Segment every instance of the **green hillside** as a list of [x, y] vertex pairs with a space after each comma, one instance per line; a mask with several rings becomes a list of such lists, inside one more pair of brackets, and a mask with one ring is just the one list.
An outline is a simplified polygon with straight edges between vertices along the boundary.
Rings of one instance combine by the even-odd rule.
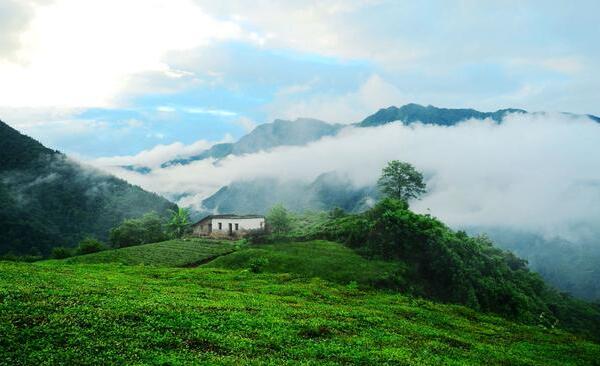
[[360, 289], [316, 280], [300, 280], [287, 274], [255, 274], [249, 271], [203, 268], [184, 269], [115, 265], [85, 265], [29, 264], [0, 262], [0, 356], [0, 365], [34, 365], [76, 364], [93, 365], [126, 364], [172, 365], [213, 364], [331, 365], [338, 364], [386, 365], [477, 365], [594, 365], [600, 357], [600, 346], [559, 330], [515, 324], [495, 316], [483, 315], [462, 306], [442, 305], [397, 294]]
[[388, 280], [391, 275], [401, 276], [403, 272], [403, 267], [400, 263], [375, 260], [368, 260], [360, 256], [350, 249], [338, 243], [319, 240], [315, 241], [296, 243], [281, 243], [248, 247], [217, 259], [206, 265], [213, 267], [235, 269], [247, 269], [257, 265], [257, 257], [260, 271], [274, 273], [288, 273], [298, 277], [311, 278], [315, 277], [342, 284], [348, 284], [354, 282], [358, 284], [371, 286], [379, 285]]
[[109, 250], [60, 260], [47, 261], [55, 263], [80, 264], [117, 263], [127, 265], [148, 265], [174, 267], [198, 264], [204, 261], [230, 252], [234, 250], [236, 246], [234, 242], [228, 241], [205, 240], [201, 239], [180, 239], [162, 242]]
[[406, 202], [390, 199], [385, 199], [376, 204], [374, 208], [361, 214], [346, 215], [324, 221], [320, 226], [313, 226], [302, 235], [306, 238], [325, 239], [345, 244], [366, 258], [379, 259], [402, 264], [407, 270], [400, 276], [392, 276], [387, 285], [401, 292], [424, 297], [437, 301], [467, 305], [475, 310], [494, 313], [526, 323], [534, 324], [542, 314], [561, 327], [577, 333], [600, 339], [600, 305], [577, 300], [557, 291], [528, 269], [527, 262], [517, 257], [513, 253], [500, 250], [485, 236], [472, 237], [461, 231], [453, 231], [440, 221], [429, 215], [417, 214], [409, 210]]
[[31, 138], [21, 134], [0, 120], [0, 226], [2, 230], [0, 241], [0, 256], [7, 253], [20, 254], [48, 255], [55, 246], [74, 246], [87, 235], [92, 235], [102, 240], [106, 240], [110, 229], [126, 218], [138, 217], [152, 210], [164, 215], [169, 208], [176, 208], [174, 204], [163, 198], [89, 166], [82, 165], [55, 151], [47, 148]]

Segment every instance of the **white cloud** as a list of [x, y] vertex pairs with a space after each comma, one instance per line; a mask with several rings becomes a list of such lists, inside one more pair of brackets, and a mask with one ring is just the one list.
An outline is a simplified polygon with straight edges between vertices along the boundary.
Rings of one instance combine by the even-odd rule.
[[245, 131], [245, 132], [249, 132], [253, 130], [257, 125], [258, 124], [251, 119], [243, 116], [238, 119], [234, 121], [234, 122], [242, 127]]
[[19, 62], [16, 54], [21, 45], [20, 42], [20, 35], [28, 25], [33, 15], [32, 7], [35, 1], [18, 0], [5, 0], [0, 3], [0, 60], [3, 59], [14, 62]]
[[546, 69], [568, 75], [574, 75], [584, 71], [586, 67], [586, 63], [580, 56], [574, 55], [569, 56], [540, 58], [536, 57], [525, 58], [519, 57], [508, 60], [507, 64], [511, 67], [516, 68], [524, 66]]
[[298, 98], [290, 96], [289, 89], [297, 89], [297, 85], [285, 88], [278, 94], [274, 101], [266, 107], [270, 114], [271, 118], [279, 118], [294, 119], [298, 117], [310, 117], [336, 123], [352, 123], [357, 122], [380, 108], [392, 105], [400, 105], [410, 102], [399, 89], [376, 74], [372, 74], [356, 91], [344, 94], [315, 94]]
[[270, 48], [291, 49], [344, 59], [367, 59], [383, 63], [390, 66], [400, 67], [414, 61], [425, 52], [418, 43], [410, 41], [410, 37], [399, 37], [391, 32], [381, 32], [360, 17], [380, 5], [384, 5], [400, 15], [411, 10], [411, 6], [405, 6], [379, 0], [359, 0], [351, 1], [329, 0], [291, 1], [286, 2], [274, 1], [260, 1], [248, 6], [246, 1], [237, 0], [220, 2], [197, 0], [208, 11], [221, 16], [228, 16], [232, 14], [243, 14], [233, 18], [241, 25], [259, 30], [261, 41], [257, 43]]
[[[190, 144], [186, 144], [179, 142], [175, 142], [167, 145], [163, 144], [156, 145], [152, 149], [144, 150], [134, 155], [128, 155], [103, 157], [87, 161], [97, 167], [110, 170], [120, 166], [132, 165], [153, 168], [158, 168], [161, 164], [170, 160], [192, 156], [197, 154], [211, 147], [215, 142], [203, 140], [199, 140]], [[233, 138], [230, 134], [226, 134], [221, 141], [216, 143], [231, 142]], [[165, 136], [152, 135], [151, 137], [161, 139]]]
[[22, 107], [18, 108], [10, 107], [0, 107], [0, 119], [13, 125], [19, 128], [27, 128], [36, 125], [51, 124], [58, 121], [66, 121], [84, 110], [77, 108], [62, 108], [48, 107], [34, 108]]
[[173, 107], [167, 106], [159, 106], [155, 109], [159, 112], [168, 113], [174, 112], [177, 110]]
[[553, 58], [549, 58], [543, 61], [542, 64], [545, 67], [551, 70], [560, 72], [566, 74], [576, 74], [584, 70], [584, 64], [578, 57], [570, 56], [572, 57]]
[[171, 50], [182, 50], [197, 47], [215, 41], [242, 38], [242, 30], [233, 22], [214, 19], [206, 14], [190, 0], [163, 1], [159, 0], [133, 0], [124, 2], [116, 0], [94, 1], [58, 0], [54, 3], [35, 6], [34, 16], [25, 32], [21, 34], [21, 47], [18, 52], [20, 63], [0, 60], [0, 78], [4, 87], [0, 90], [0, 105], [15, 107], [105, 107], [111, 105], [133, 75], [149, 71], [182, 75], [162, 61], [164, 54]]
[[142, 151], [136, 155], [130, 156], [117, 156], [100, 158], [90, 161], [93, 165], [100, 167], [104, 167], [134, 165], [154, 168], [159, 166], [166, 161], [180, 157], [184, 157], [196, 154], [210, 147], [213, 144], [204, 140], [200, 140], [188, 145], [178, 142], [166, 145], [158, 145], [151, 149]]
[[209, 159], [184, 166], [176, 166], [157, 170], [146, 176], [119, 170], [112, 170], [126, 179], [149, 189], [166, 195], [185, 192], [192, 194], [183, 204], [197, 203], [231, 181], [264, 177], [273, 177], [311, 181], [323, 172], [336, 171], [347, 174], [359, 186], [374, 184], [382, 168], [388, 160], [397, 159], [411, 162], [428, 177], [429, 192], [424, 199], [413, 204], [415, 210], [432, 213], [453, 226], [472, 225], [498, 225], [519, 229], [530, 230], [548, 235], [561, 235], [574, 240], [599, 230], [597, 219], [600, 215], [600, 157], [596, 142], [600, 141], [600, 125], [586, 118], [578, 118], [555, 114], [511, 115], [500, 126], [490, 121], [468, 121], [453, 127], [422, 125], [405, 126], [397, 123], [375, 128], [346, 128], [339, 136], [322, 139], [305, 147], [282, 147], [272, 151], [228, 158], [215, 165]]
[[311, 90], [315, 84], [320, 80], [316, 77], [306, 82], [299, 84], [290, 85], [280, 89], [276, 94], [279, 96], [293, 95], [295, 94], [304, 93]]
[[199, 107], [188, 107], [178, 108], [170, 106], [159, 106], [155, 108], [158, 112], [167, 113], [171, 113], [179, 111], [186, 113], [193, 114], [205, 114], [222, 117], [233, 117], [239, 115], [235, 112], [226, 110], [218, 109], [214, 109]]
[[216, 116], [227, 117], [232, 117], [237, 115], [237, 113], [232, 111], [216, 109], [211, 109], [195, 107], [191, 107], [193, 108], [183, 108], [184, 112], [192, 114], [207, 114]]

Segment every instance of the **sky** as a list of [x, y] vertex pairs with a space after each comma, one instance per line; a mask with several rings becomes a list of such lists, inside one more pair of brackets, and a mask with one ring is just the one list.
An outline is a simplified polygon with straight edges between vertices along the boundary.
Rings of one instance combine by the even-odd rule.
[[421, 2], [365, 0], [273, 1], [131, 0], [0, 0], [0, 119], [53, 148], [83, 160], [148, 153], [169, 155], [200, 150], [217, 142], [235, 140], [259, 124], [282, 118], [311, 117], [339, 123], [354, 123], [384, 107], [412, 102], [443, 107], [468, 107], [486, 111], [509, 107], [538, 111], [562, 111], [600, 115], [600, 50], [597, 46], [600, 30], [596, 20], [600, 5], [598, 1], [425, 1]]

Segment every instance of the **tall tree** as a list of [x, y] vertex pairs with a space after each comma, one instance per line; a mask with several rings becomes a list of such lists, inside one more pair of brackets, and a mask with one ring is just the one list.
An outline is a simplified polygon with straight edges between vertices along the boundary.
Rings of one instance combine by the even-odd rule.
[[419, 172], [409, 163], [394, 160], [389, 162], [387, 166], [382, 170], [382, 174], [378, 181], [378, 185], [383, 194], [391, 198], [398, 199], [406, 202], [411, 199], [416, 199], [426, 192], [426, 185], [423, 180], [423, 175]]
[[277, 204], [271, 208], [267, 216], [267, 222], [273, 233], [280, 234], [284, 234], [290, 231], [291, 227], [291, 220], [290, 215], [285, 207], [281, 204]]

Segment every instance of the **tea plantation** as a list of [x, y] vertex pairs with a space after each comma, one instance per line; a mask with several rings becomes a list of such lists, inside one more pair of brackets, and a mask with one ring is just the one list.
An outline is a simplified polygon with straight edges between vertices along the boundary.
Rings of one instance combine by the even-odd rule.
[[231, 241], [222, 241], [191, 238], [189, 239], [179, 239], [162, 242], [109, 250], [91, 254], [73, 257], [63, 260], [50, 262], [73, 264], [112, 263], [119, 263], [127, 265], [137, 265], [141, 264], [148, 265], [171, 266], [175, 267], [180, 266], [200, 264], [203, 262], [224, 254], [232, 252], [237, 245]]
[[[102, 365], [117, 364], [140, 365], [246, 364], [257, 365], [442, 365], [595, 365], [600, 361], [600, 345], [558, 329], [510, 322], [500, 317], [476, 312], [463, 306], [442, 304], [364, 286], [383, 273], [398, 269], [365, 260], [338, 244], [325, 242], [274, 244], [240, 250], [195, 268], [173, 268], [187, 263], [180, 252], [186, 248], [195, 254], [194, 261], [201, 260], [201, 246], [222, 248], [221, 253], [233, 250], [234, 243], [198, 243], [198, 253], [188, 248], [193, 242], [175, 241], [148, 245], [142, 253], [134, 250], [145, 246], [109, 251], [65, 260], [34, 263], [0, 262], [0, 365]], [[330, 273], [332, 268], [344, 274], [324, 280], [319, 273]], [[264, 258], [257, 264], [251, 264], [251, 258]], [[220, 251], [205, 249], [211, 257]], [[92, 264], [104, 260], [117, 263]]]

